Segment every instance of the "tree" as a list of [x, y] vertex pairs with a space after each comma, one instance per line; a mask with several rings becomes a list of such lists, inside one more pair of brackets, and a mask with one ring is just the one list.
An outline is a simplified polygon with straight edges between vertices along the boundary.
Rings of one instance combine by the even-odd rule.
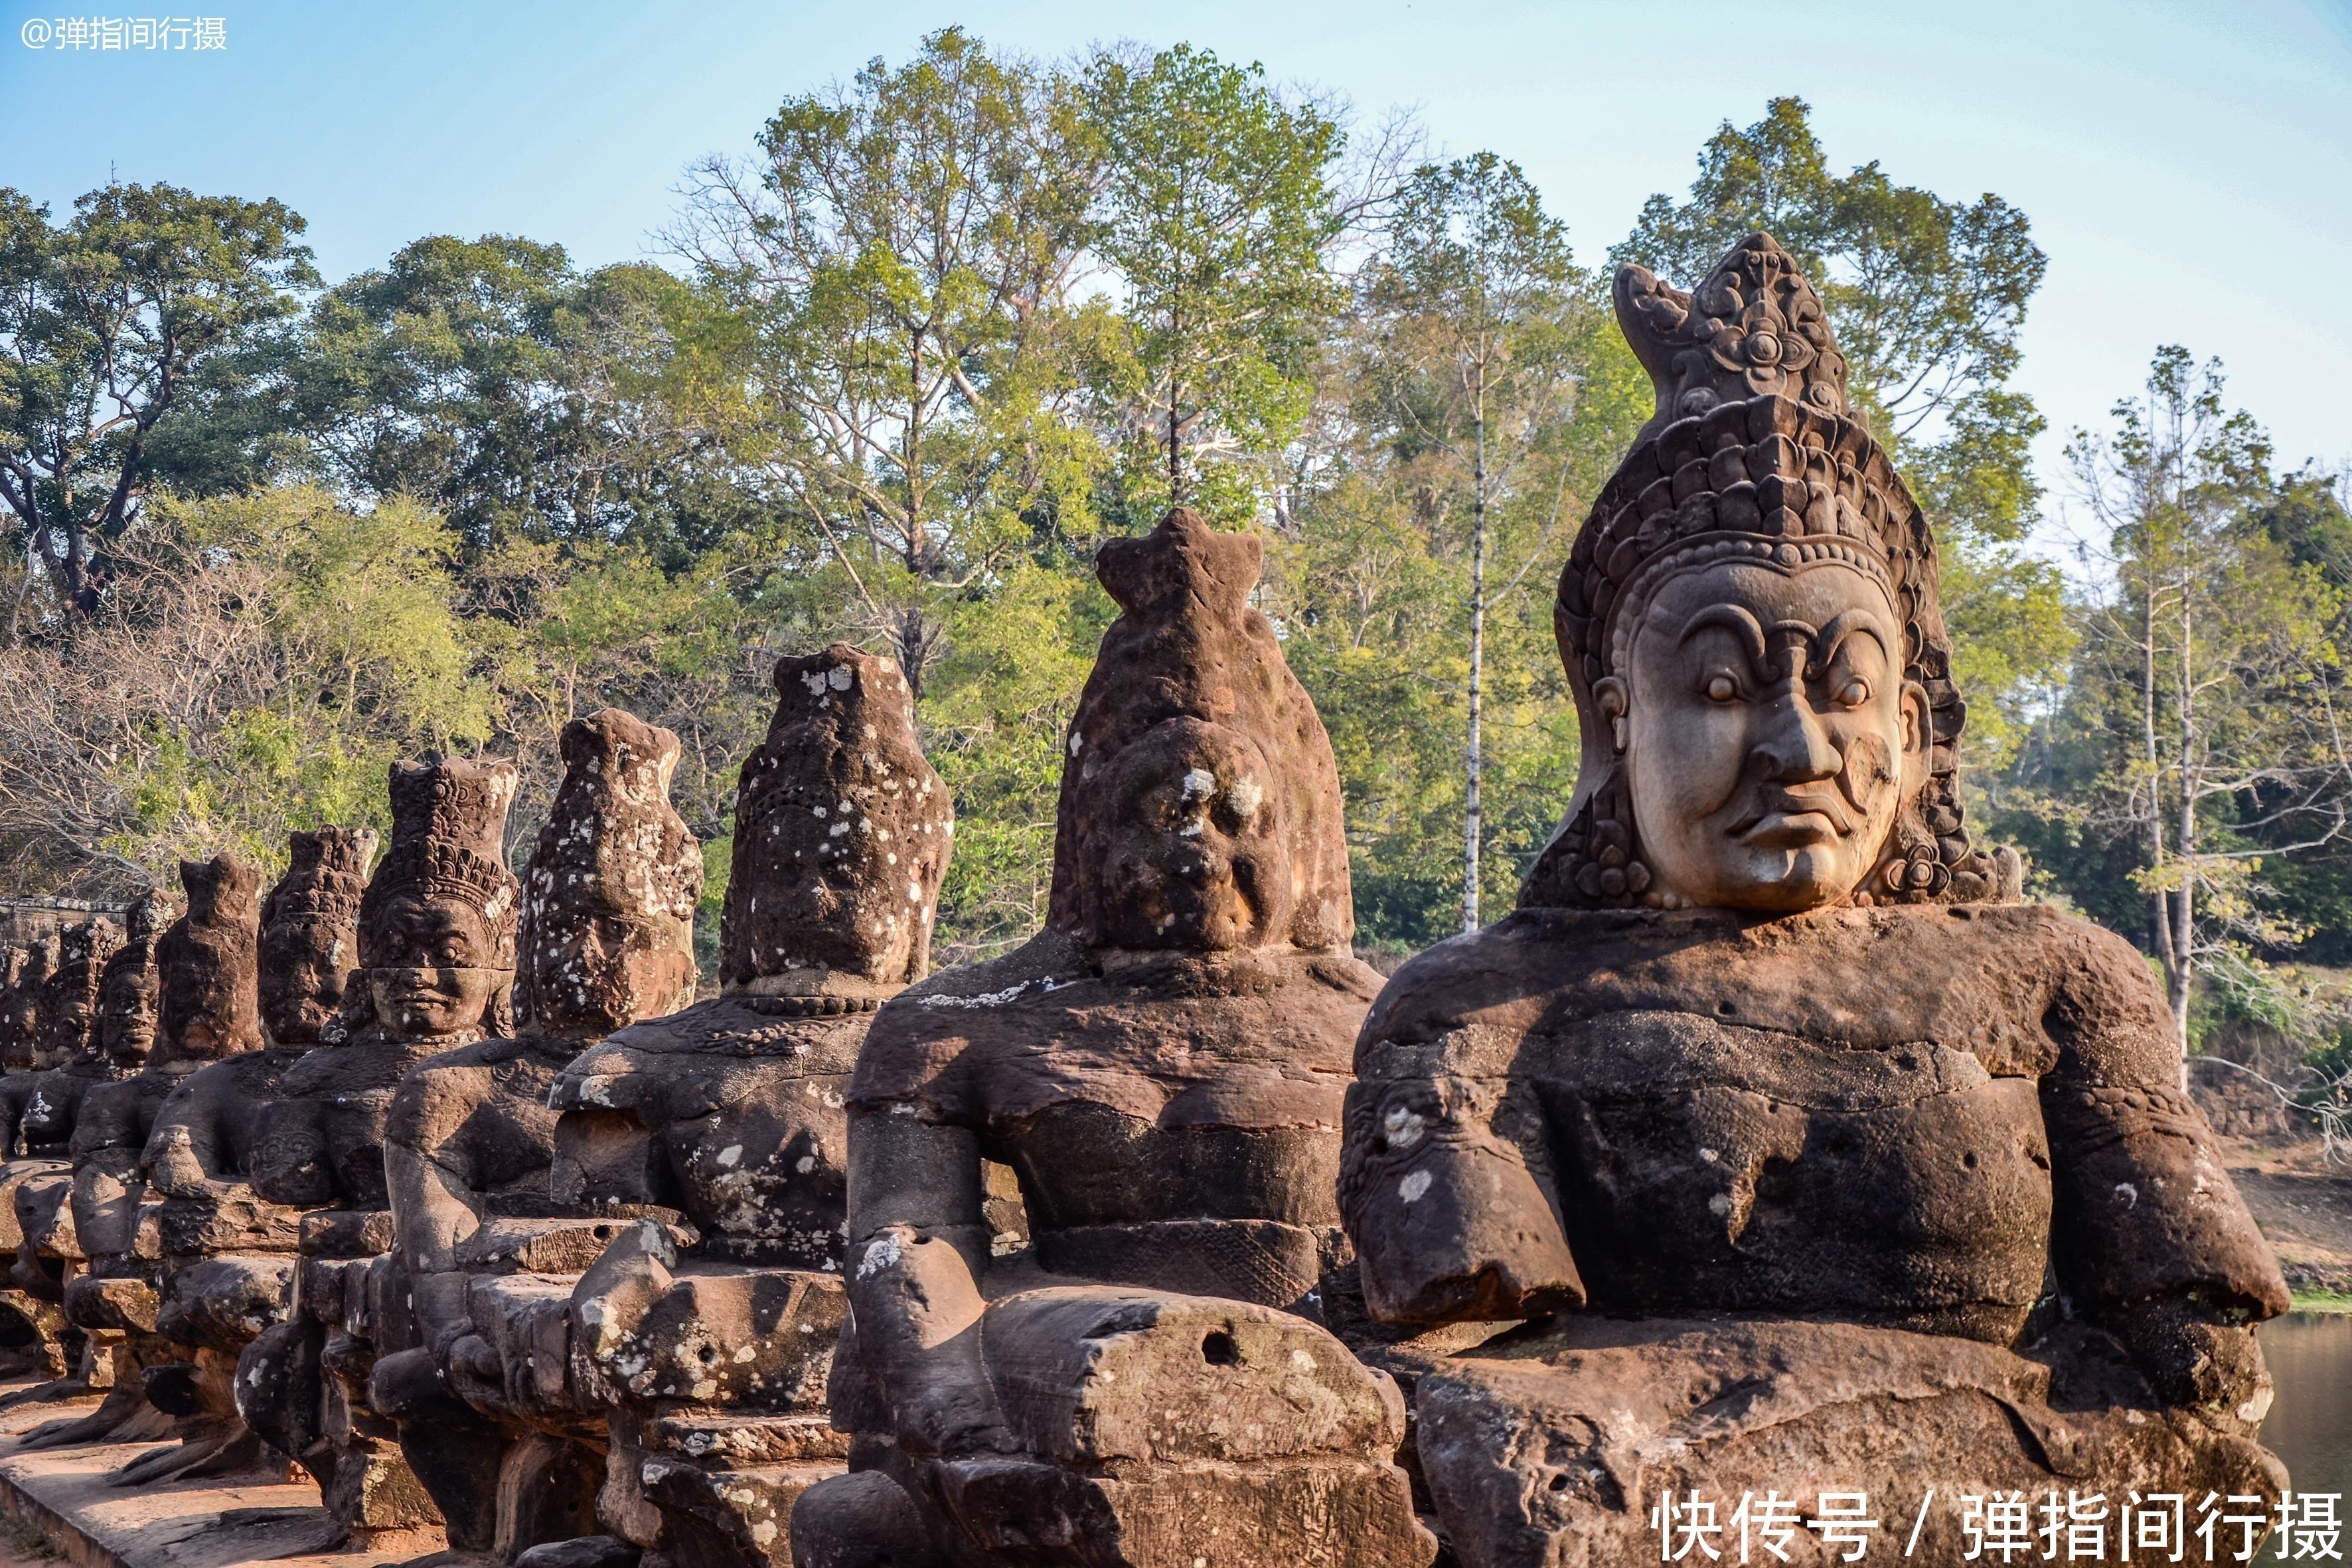
[[1851, 369], [1850, 392], [1915, 485], [1937, 532], [1958, 652], [1955, 669], [1977, 705], [1970, 733], [1976, 760], [1998, 766], [2007, 756], [2029, 711], [2060, 680], [2070, 647], [2057, 571], [2021, 548], [2037, 516], [2041, 491], [2030, 470], [2030, 446], [2045, 426], [2029, 397], [2009, 389], [2027, 308], [2047, 268], [2025, 215], [1994, 194], [1962, 202], [1894, 182], [1875, 161], [1834, 175], [1799, 98], [1772, 99], [1762, 120], [1741, 130], [1726, 121], [1700, 152], [1697, 176], [1684, 201], [1654, 194], [1613, 256], [1694, 287], [1739, 238], [1759, 227], [1775, 235], [1816, 286]]
[[1304, 416], [1318, 330], [1344, 302], [1324, 258], [1347, 222], [1327, 179], [1345, 143], [1339, 125], [1312, 103], [1286, 103], [1263, 82], [1263, 68], [1229, 66], [1209, 52], [1180, 45], [1140, 61], [1113, 54], [1097, 58], [1087, 79], [1087, 110], [1101, 139], [1105, 172], [1097, 250], [1118, 271], [1130, 370], [1121, 389], [1127, 431], [1156, 450], [1171, 505], [1186, 500], [1198, 481], [1187, 469], [1211, 455], [1266, 451], [1280, 446]]
[[[71, 220], [52, 226], [47, 207], [0, 186], [0, 497], [17, 522], [24, 551], [67, 616], [86, 621], [99, 612], [107, 549], [130, 529], [152, 479], [159, 428], [176, 412], [255, 371], [243, 353], [299, 308], [294, 291], [317, 285], [299, 216], [279, 202], [196, 195], [177, 186], [112, 184], [78, 198]], [[23, 594], [10, 616], [10, 639], [22, 634]]]
[[392, 758], [430, 747], [478, 747], [492, 736], [499, 708], [459, 613], [449, 565], [455, 542], [441, 519], [405, 500], [352, 512], [319, 489], [296, 488], [184, 504], [163, 497], [138, 527], [117, 542], [116, 582], [68, 645], [30, 639], [0, 651], [0, 682], [13, 696], [0, 710], [0, 839], [16, 851], [20, 882], [120, 892], [168, 882], [173, 862], [229, 848], [268, 865], [281, 857], [286, 829], [325, 822], [383, 825], [383, 770]]
[[2131, 882], [2145, 903], [2147, 942], [2160, 964], [2185, 1050], [2198, 973], [2210, 959], [2246, 944], [2293, 945], [2300, 933], [2263, 910], [2253, 879], [2264, 858], [2315, 847], [2342, 836], [2352, 813], [2352, 762], [2341, 737], [2343, 593], [2314, 564], [2297, 564], [2267, 526], [2260, 504], [2271, 494], [2268, 440], [2248, 414], [2226, 411], [2219, 362], [2197, 365], [2184, 348], [2158, 349], [2141, 399], [2117, 404], [2110, 434], [2077, 433], [2067, 453], [2080, 497], [2105, 531], [2114, 586], [2089, 606], [2070, 718], [2085, 731], [2097, 771], [2087, 782], [2091, 817], [2132, 851]]
[[[1470, 523], [1462, 915], [1465, 931], [1480, 925], [1484, 676], [1488, 590], [1489, 508], [1507, 491], [1569, 404], [1580, 378], [1570, 321], [1584, 278], [1572, 262], [1564, 225], [1544, 213], [1539, 197], [1517, 165], [1485, 153], [1442, 166], [1424, 165], [1408, 180], [1396, 208], [1387, 253], [1369, 270], [1367, 299], [1382, 352], [1371, 368], [1384, 435], [1403, 448], [1422, 450], [1468, 479]], [[1509, 579], [1514, 587], [1539, 557], [1530, 552]]]
[[290, 420], [307, 432], [320, 471], [345, 492], [362, 497], [412, 496], [448, 517], [476, 555], [509, 538], [608, 539], [624, 534], [709, 534], [695, 520], [712, 510], [733, 521], [740, 512], [708, 483], [715, 465], [683, 460], [715, 455], [715, 438], [678, 376], [680, 333], [693, 337], [707, 306], [687, 283], [652, 266], [621, 265], [582, 277], [560, 247], [502, 235], [469, 241], [436, 235], [405, 245], [383, 268], [361, 273], [321, 296], [310, 313], [289, 395]]
[[1083, 533], [1093, 464], [1072, 414], [1076, 381], [1067, 359], [1089, 313], [1069, 311], [1066, 295], [1082, 263], [1098, 166], [1064, 79], [992, 55], [958, 28], [929, 36], [914, 60], [894, 70], [876, 59], [847, 86], [788, 100], [766, 126], [753, 168], [712, 159], [698, 167], [677, 245], [738, 314], [744, 405], [740, 454], [816, 539], [871, 629], [887, 636], [919, 699], [951, 596], [972, 587], [1031, 539], [1037, 519]]

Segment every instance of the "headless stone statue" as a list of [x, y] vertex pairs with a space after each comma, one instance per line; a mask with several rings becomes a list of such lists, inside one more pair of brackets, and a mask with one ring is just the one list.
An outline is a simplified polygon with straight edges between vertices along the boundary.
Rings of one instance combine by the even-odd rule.
[[519, 888], [503, 858], [503, 836], [518, 775], [509, 762], [397, 762], [390, 772], [393, 837], [362, 899], [358, 936], [361, 980], [319, 1045], [286, 1068], [254, 1113], [254, 1137], [244, 1166], [254, 1199], [298, 1220], [293, 1318], [254, 1341], [238, 1355], [237, 1408], [262, 1436], [319, 1476], [328, 1508], [358, 1545], [441, 1523], [431, 1499], [401, 1457], [395, 1426], [366, 1399], [380, 1328], [407, 1321], [392, 1289], [392, 1227], [383, 1145], [392, 1096], [409, 1069], [436, 1054], [513, 1031], [509, 998], [513, 974]]
[[[1530, 1321], [1419, 1379], [1416, 1447], [1444, 1531], [1465, 1568], [1655, 1560], [1662, 1507], [1779, 1493], [1810, 1517], [1822, 1489], [1867, 1493], [1871, 1514], [1906, 1533], [1935, 1489], [1915, 1543], [1918, 1561], [1959, 1562], [1962, 1493], [2252, 1494], [2269, 1508], [2285, 1477], [2253, 1437], [2270, 1394], [2252, 1326], [2285, 1308], [2285, 1289], [2180, 1083], [2180, 1044], [2143, 960], [2122, 940], [2015, 898], [2015, 861], [1971, 847], [1956, 784], [1963, 707], [1951, 684], [1929, 528], [1844, 395], [1844, 366], [1812, 290], [1769, 236], [1749, 236], [1691, 296], [1626, 267], [1616, 281], [1620, 321], [1659, 386], [1660, 410], [1599, 499], [1561, 578], [1557, 626], [1584, 732], [1578, 793], [1507, 920], [1417, 956], [1385, 988], [1359, 1047], [1340, 1192], [1372, 1310], [1398, 1323]], [[1793, 1561], [1826, 1562], [1848, 1550], [1801, 1530]]]
[[[611, 1451], [600, 1514], [608, 1529], [665, 1563], [707, 1568], [789, 1563], [793, 1501], [815, 1482], [842, 1471], [847, 1440], [826, 1419], [825, 1384], [846, 1308], [841, 1279], [847, 1148], [843, 1095], [876, 1008], [923, 973], [953, 821], [948, 793], [918, 748], [907, 685], [894, 663], [838, 644], [819, 654], [780, 660], [773, 676], [780, 700], [766, 740], [741, 768], [723, 925], [721, 994], [674, 1016], [625, 1027], [581, 1055], [557, 1079], [556, 1197], [566, 1204], [672, 1216], [632, 1224], [577, 1284], [565, 1323], [572, 1397], [607, 1424]], [[512, 1329], [501, 1359], [510, 1384], [530, 1348]], [[549, 1349], [565, 1342], [547, 1322], [534, 1363], [550, 1380]]]
[[410, 1071], [393, 1100], [384, 1139], [385, 1169], [396, 1241], [393, 1300], [405, 1304], [404, 1322], [385, 1325], [371, 1382], [372, 1405], [398, 1421], [403, 1452], [440, 1510], [452, 1549], [510, 1558], [530, 1545], [595, 1535], [595, 1500], [604, 1476], [605, 1422], [570, 1398], [563, 1331], [575, 1279], [639, 1210], [554, 1203], [549, 1184], [558, 1121], [548, 1094], [559, 1073], [585, 1047], [625, 1025], [690, 1005], [696, 985], [692, 922], [704, 876], [698, 847], [667, 798], [681, 744], [675, 734], [609, 708], [568, 723], [561, 740], [566, 772], [524, 875], [516, 996], [522, 1033], [447, 1052]]
[[[882, 1011], [860, 1058], [850, 1100], [851, 1282], [857, 1355], [844, 1354], [832, 1391], [835, 1423], [859, 1434], [855, 1473], [809, 1494], [793, 1521], [803, 1563], [900, 1563], [934, 1547], [952, 1562], [1190, 1566], [1201, 1561], [1423, 1567], [1435, 1552], [1393, 1456], [1405, 1433], [1400, 1391], [1321, 1325], [1352, 1292], [1334, 1187], [1350, 1047], [1379, 979], [1349, 951], [1353, 924], [1337, 773], [1328, 737], [1265, 618], [1248, 607], [1261, 547], [1177, 510], [1148, 538], [1106, 545], [1097, 569], [1119, 608], [1067, 733], [1047, 929], [1017, 952], [915, 985]], [[999, 1264], [982, 1215], [984, 1159], [1016, 1172], [1034, 1245]]]

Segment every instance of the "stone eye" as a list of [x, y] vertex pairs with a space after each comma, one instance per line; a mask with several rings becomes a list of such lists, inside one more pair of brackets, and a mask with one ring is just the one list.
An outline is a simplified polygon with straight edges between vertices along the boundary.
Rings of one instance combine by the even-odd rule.
[[1870, 688], [1864, 680], [1857, 677], [1849, 679], [1837, 688], [1836, 700], [1848, 709], [1860, 708], [1870, 697]]
[[1717, 674], [1710, 679], [1706, 684], [1706, 692], [1710, 700], [1718, 703], [1727, 703], [1737, 696], [1737, 683], [1727, 674]]

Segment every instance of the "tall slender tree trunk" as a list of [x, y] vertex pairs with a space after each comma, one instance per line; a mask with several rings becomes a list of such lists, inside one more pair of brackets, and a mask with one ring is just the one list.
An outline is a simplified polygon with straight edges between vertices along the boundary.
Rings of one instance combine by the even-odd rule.
[[2184, 1091], [2188, 1086], [2189, 1015], [2193, 982], [2193, 900], [2196, 872], [2198, 782], [2195, 763], [2194, 627], [2189, 535], [2184, 521], [2182, 538], [2179, 719], [2179, 807], [2177, 842], [2181, 868], [2179, 889], [2176, 898], [2172, 945], [2175, 962], [2170, 976], [2169, 997], [2181, 1051], [2181, 1076]]
[[1480, 861], [1481, 858], [1483, 740], [1482, 735], [1484, 623], [1486, 611], [1485, 577], [1487, 498], [1482, 374], [1474, 407], [1475, 450], [1474, 461], [1474, 504], [1467, 726], [1465, 751], [1466, 781], [1463, 925], [1466, 933], [1480, 928]]
[[2168, 994], [2178, 963], [2173, 942], [2170, 898], [2162, 885], [2162, 873], [2168, 861], [2161, 784], [2162, 773], [2157, 716], [2158, 682], [2156, 578], [2152, 569], [2142, 572], [2143, 615], [2142, 721], [2147, 797], [2145, 817], [2150, 873], [2158, 883], [2149, 893], [2149, 940], [2164, 971]]

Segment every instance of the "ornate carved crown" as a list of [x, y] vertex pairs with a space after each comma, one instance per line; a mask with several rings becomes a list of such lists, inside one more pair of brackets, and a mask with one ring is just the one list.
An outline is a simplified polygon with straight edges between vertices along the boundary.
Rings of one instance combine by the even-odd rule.
[[445, 760], [395, 762], [390, 769], [390, 795], [394, 821], [391, 847], [365, 889], [361, 904], [361, 935], [363, 951], [383, 907], [394, 896], [458, 899], [483, 913], [499, 968], [512, 968], [520, 886], [503, 860], [503, 834], [518, 781], [513, 763]]
[[1642, 903], [1651, 896], [1611, 736], [1593, 699], [1596, 683], [1621, 669], [1647, 602], [1669, 578], [1725, 560], [1743, 560], [1782, 570], [1840, 562], [1881, 584], [1905, 628], [1904, 675], [1926, 691], [1932, 720], [1928, 781], [1899, 818], [1886, 854], [1856, 899], [1916, 901], [1993, 897], [2000, 879], [1990, 858], [1971, 849], [1958, 792], [1958, 746], [1967, 710], [1949, 677], [1949, 642], [1941, 616], [1935, 545], [1927, 520], [1845, 394], [1846, 368], [1815, 293], [1769, 235], [1744, 238], [1691, 296], [1664, 286], [1640, 267], [1621, 268], [1614, 286], [1620, 324], [1655, 383], [1658, 410], [1596, 500], [1559, 583], [1555, 634], [1583, 721], [1585, 764], [1568, 819], [1528, 874], [1522, 905], [1609, 907]]
[[289, 833], [289, 868], [267, 896], [260, 921], [265, 928], [281, 921], [308, 917], [322, 919], [338, 925], [355, 923], [378, 837], [372, 829], [331, 827]]
[[1644, 442], [1673, 420], [1703, 416], [1722, 404], [1773, 394], [1819, 412], [1864, 422], [1846, 395], [1847, 363], [1836, 345], [1820, 298], [1785, 250], [1769, 235], [1758, 232], [1742, 239], [1693, 293], [1684, 294], [1637, 265], [1620, 268], [1613, 289], [1621, 327], [1657, 387], [1658, 411], [1636, 439]]

